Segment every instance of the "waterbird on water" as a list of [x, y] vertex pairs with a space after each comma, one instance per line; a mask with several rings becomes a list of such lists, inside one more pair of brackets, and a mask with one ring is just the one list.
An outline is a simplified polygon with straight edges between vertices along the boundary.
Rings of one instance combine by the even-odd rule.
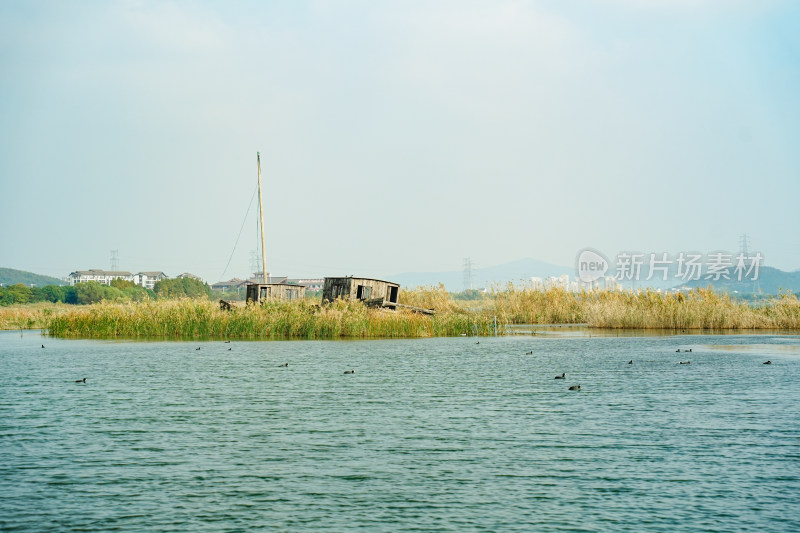
[[281, 367], [287, 367], [289, 366], [288, 362], [286, 363], [278, 366]]
[[682, 365], [685, 364], [691, 364], [690, 361], [682, 361], [678, 363]]
[[42, 344], [41, 347], [42, 348], [44, 349], [45, 347], [46, 346]]
[[533, 353], [533, 351], [530, 351], [526, 352], [526, 355], [532, 355]]
[[202, 348], [198, 347], [197, 346], [196, 351], [201, 349]]
[[77, 383], [86, 383], [86, 378], [81, 379], [74, 381]]
[[553, 379], [565, 379], [565, 373], [560, 374], [562, 375], [558, 375]]
[[769, 360], [763, 363], [762, 364], [768, 365], [772, 364], [771, 361], [772, 360]]
[[344, 374], [354, 374], [354, 370], [346, 370], [348, 371], [344, 371]]
[[577, 385], [570, 386], [568, 390], [581, 390], [581, 384]]
[[627, 363], [630, 365], [632, 365], [633, 361], [631, 360]]

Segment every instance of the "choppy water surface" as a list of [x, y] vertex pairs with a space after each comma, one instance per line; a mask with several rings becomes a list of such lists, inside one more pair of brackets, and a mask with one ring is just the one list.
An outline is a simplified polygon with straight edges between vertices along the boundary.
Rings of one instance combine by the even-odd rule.
[[[800, 531], [800, 337], [786, 335], [588, 338], [462, 338], [341, 342], [121, 342], [63, 340], [5, 331], [0, 338], [0, 529], [6, 531], [80, 530], [243, 531], [261, 528], [282, 531], [517, 531], [566, 530], [602, 531]], [[580, 393], [566, 390], [581, 383]], [[552, 379], [565, 371], [566, 380]]]

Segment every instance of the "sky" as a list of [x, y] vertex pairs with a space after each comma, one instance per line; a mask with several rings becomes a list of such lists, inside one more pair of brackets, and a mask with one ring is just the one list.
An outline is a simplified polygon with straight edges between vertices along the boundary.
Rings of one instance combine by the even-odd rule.
[[586, 246], [612, 256], [619, 252], [737, 251], [743, 233], [768, 265], [785, 270], [800, 269], [800, 3], [792, 0], [670, 0], [210, 1], [5, 1], [0, 9], [0, 266], [62, 277], [75, 270], [111, 267], [111, 250], [118, 250], [119, 270], [191, 272], [210, 282], [250, 275], [257, 245], [256, 152], [261, 152], [268, 272], [297, 278], [354, 274], [379, 278], [402, 272], [459, 270], [468, 256], [478, 269], [526, 257], [569, 266]]

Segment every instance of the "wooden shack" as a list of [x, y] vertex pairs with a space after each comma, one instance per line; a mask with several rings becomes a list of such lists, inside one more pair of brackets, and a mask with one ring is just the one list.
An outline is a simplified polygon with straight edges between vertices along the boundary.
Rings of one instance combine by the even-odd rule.
[[305, 298], [305, 294], [306, 286], [298, 284], [291, 284], [284, 281], [272, 283], [252, 283], [247, 285], [247, 289], [246, 298], [248, 302], [259, 303], [268, 300], [284, 300], [291, 301]]
[[324, 281], [322, 302], [332, 302], [338, 298], [368, 302], [374, 305], [391, 307], [395, 307], [398, 300], [399, 284], [382, 280], [349, 276], [347, 277], [325, 277]]

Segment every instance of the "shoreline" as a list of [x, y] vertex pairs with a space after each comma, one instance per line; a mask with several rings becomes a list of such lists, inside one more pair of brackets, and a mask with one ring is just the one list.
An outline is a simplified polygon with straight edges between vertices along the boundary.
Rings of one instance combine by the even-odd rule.
[[154, 339], [254, 339], [412, 338], [468, 336], [567, 335], [594, 336], [707, 334], [711, 332], [800, 334], [800, 300], [792, 294], [775, 297], [756, 306], [734, 300], [706, 289], [675, 295], [648, 291], [637, 293], [601, 291], [569, 293], [560, 290], [536, 291], [511, 287], [473, 301], [456, 300], [440, 287], [401, 292], [400, 302], [407, 306], [437, 310], [435, 315], [420, 314], [407, 309], [368, 308], [357, 301], [338, 300], [321, 306], [317, 300], [275, 301], [221, 310], [216, 302], [202, 299], [150, 300], [139, 302], [108, 302], [79, 306], [59, 304], [0, 307], [0, 330], [47, 330], [50, 336], [63, 338]]
[[[284, 341], [340, 341], [344, 342], [394, 340], [419, 340], [443, 338], [456, 338], [488, 340], [492, 338], [505, 339], [542, 339], [551, 340], [605, 338], [645, 338], [718, 337], [722, 338], [747, 336], [752, 337], [764, 336], [793, 337], [800, 336], [800, 330], [774, 329], [699, 329], [688, 331], [680, 331], [663, 329], [641, 328], [622, 329], [618, 328], [594, 328], [583, 325], [565, 325], [551, 324], [552, 331], [538, 331], [534, 334], [527, 332], [516, 332], [503, 335], [494, 335], [468, 336], [464, 335], [412, 337], [339, 337], [321, 338], [279, 337], [263, 338], [248, 337], [244, 338], [196, 337], [116, 337], [94, 336], [89, 337], [73, 336], [60, 336], [50, 335], [46, 329], [37, 328], [29, 329], [0, 329], [0, 335], [6, 334], [32, 335], [61, 340], [79, 340], [123, 342], [195, 342], [216, 343]], [[517, 325], [517, 327], [536, 326], [540, 325]]]

